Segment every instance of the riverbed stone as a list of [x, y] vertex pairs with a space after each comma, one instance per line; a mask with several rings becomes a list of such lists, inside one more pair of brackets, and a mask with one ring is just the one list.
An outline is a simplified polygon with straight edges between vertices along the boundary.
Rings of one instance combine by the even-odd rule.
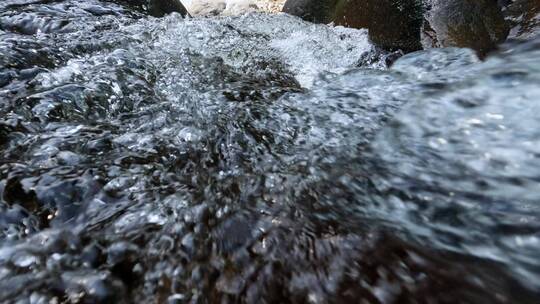
[[424, 6], [422, 2], [417, 0], [372, 0], [364, 1], [361, 0], [357, 1], [341, 1], [336, 8], [336, 24], [357, 28], [369, 28], [369, 36], [372, 42], [385, 49], [393, 51], [400, 49], [406, 52], [416, 51], [422, 48], [420, 37], [420, 30], [422, 26], [424, 10]]

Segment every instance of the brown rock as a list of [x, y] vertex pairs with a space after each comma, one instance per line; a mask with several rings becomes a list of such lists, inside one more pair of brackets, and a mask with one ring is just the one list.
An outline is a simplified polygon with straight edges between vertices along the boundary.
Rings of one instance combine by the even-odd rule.
[[367, 28], [371, 40], [380, 47], [390, 50], [400, 49], [406, 52], [432, 47], [445, 47], [452, 46], [472, 48], [482, 55], [492, 49], [505, 40], [508, 34], [508, 27], [497, 1], [493, 0], [287, 0], [283, 11], [313, 22], [326, 23], [334, 22], [337, 24], [357, 28]]
[[394, 51], [398, 49], [408, 52], [418, 50], [422, 48], [420, 41], [420, 31], [422, 24], [424, 9], [422, 2], [418, 0], [369, 0], [367, 1], [340, 1], [336, 8], [335, 19], [336, 24], [357, 28], [368, 28], [370, 37], [373, 42], [382, 48]]
[[477, 51], [480, 55], [484, 55], [506, 39], [509, 29], [500, 8], [494, 0], [432, 0], [431, 7], [425, 12], [425, 20], [422, 32], [422, 43], [425, 48], [434, 47], [445, 47], [450, 46], [471, 48]]

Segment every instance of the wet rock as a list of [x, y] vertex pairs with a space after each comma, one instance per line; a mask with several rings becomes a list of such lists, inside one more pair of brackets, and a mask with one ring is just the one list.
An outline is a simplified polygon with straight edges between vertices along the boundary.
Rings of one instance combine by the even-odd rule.
[[507, 21], [510, 23], [511, 29], [509, 36], [511, 38], [528, 39], [540, 33], [540, 0], [515, 0], [508, 4], [503, 8], [503, 13]]
[[338, 5], [335, 20], [337, 24], [356, 28], [368, 28], [370, 38], [374, 43], [383, 48], [390, 50], [395, 50], [400, 49], [406, 52], [415, 51], [421, 49], [420, 38], [420, 29], [422, 25], [424, 6], [419, 0], [379, 0], [377, 1], [351, 1]]
[[500, 9], [496, 1], [482, 0], [454, 0], [450, 1], [436, 0], [375, 0], [361, 1], [329, 0], [325, 1], [305, 0], [289, 0], [285, 5], [283, 11], [293, 15], [299, 16], [308, 21], [323, 23], [335, 22], [335, 24], [356, 28], [368, 28], [370, 39], [379, 46], [389, 50], [401, 49], [406, 52], [418, 50], [423, 48], [457, 46], [471, 48], [482, 54], [492, 49], [499, 43], [504, 41], [508, 33], [508, 28]]
[[431, 7], [424, 15], [425, 20], [422, 32], [422, 43], [425, 48], [436, 47], [446, 47], [451, 46], [472, 48], [482, 55], [493, 49], [500, 43], [504, 42], [508, 34], [508, 26], [504, 19], [500, 8], [495, 1], [487, 0], [455, 0], [451, 1], [443, 0], [435, 0], [431, 2]]
[[187, 11], [179, 0], [147, 0], [148, 4], [148, 10], [150, 14], [154, 16], [159, 17], [175, 12], [179, 13], [182, 15], [186, 15]]
[[305, 20], [317, 23], [329, 23], [334, 20], [337, 3], [343, 1], [329, 0], [288, 0], [285, 4], [282, 10], [284, 12], [293, 15], [298, 16]]

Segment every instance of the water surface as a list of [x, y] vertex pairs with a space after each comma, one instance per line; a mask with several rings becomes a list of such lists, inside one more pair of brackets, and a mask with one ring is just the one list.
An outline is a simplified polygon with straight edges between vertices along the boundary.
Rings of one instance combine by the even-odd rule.
[[426, 303], [537, 303], [540, 299], [540, 164], [540, 39], [508, 44], [481, 62], [471, 50], [450, 48], [425, 51], [407, 55], [387, 67], [396, 55], [383, 53], [369, 43], [366, 31], [310, 24], [291, 16], [252, 14], [237, 17], [184, 19], [175, 14], [158, 20], [119, 4], [97, 1], [4, 0], [0, 5], [0, 301], [10, 303], [110, 302], [115, 303], [227, 303], [232, 302], [305, 303]]

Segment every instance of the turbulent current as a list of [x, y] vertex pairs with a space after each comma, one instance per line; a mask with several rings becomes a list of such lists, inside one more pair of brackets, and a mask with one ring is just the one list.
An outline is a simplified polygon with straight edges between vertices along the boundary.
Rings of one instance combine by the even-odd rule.
[[157, 19], [117, 4], [92, 0], [1, 0], [0, 5], [0, 303], [540, 303], [540, 39], [508, 43], [481, 62], [471, 50], [454, 48], [416, 52], [402, 57], [380, 51], [369, 43], [366, 31], [310, 24], [288, 15], [251, 14], [235, 17], [184, 18], [176, 14]]

